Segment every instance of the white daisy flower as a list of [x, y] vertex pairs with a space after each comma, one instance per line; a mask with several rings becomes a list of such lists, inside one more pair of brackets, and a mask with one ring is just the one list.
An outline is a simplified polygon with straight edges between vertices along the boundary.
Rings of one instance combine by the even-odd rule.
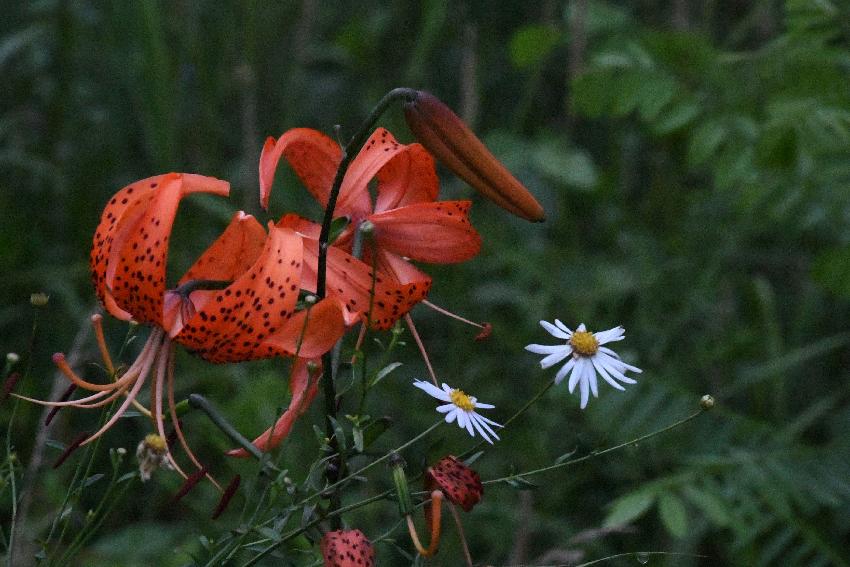
[[436, 408], [437, 412], [446, 414], [445, 421], [450, 424], [456, 420], [459, 427], [467, 430], [470, 435], [474, 437], [476, 430], [488, 443], [493, 444], [490, 436], [498, 440], [499, 438], [491, 426], [502, 427], [501, 425], [480, 415], [473, 410], [478, 409], [493, 409], [495, 405], [478, 402], [476, 398], [468, 395], [461, 390], [451, 388], [443, 382], [441, 389], [426, 381], [415, 380], [413, 385], [421, 389], [433, 397], [444, 402], [450, 402]]
[[597, 373], [614, 388], [621, 390], [626, 389], [619, 383], [632, 384], [637, 382], [624, 374], [628, 371], [642, 373], [641, 369], [624, 363], [614, 351], [602, 345], [624, 339], [624, 328], [619, 326], [605, 331], [594, 333], [587, 331], [583, 322], [574, 332], [559, 320], [555, 318], [554, 325], [546, 321], [540, 321], [540, 325], [554, 337], [566, 340], [565, 344], [551, 345], [530, 344], [525, 347], [530, 352], [547, 355], [540, 362], [542, 368], [546, 369], [570, 357], [555, 376], [555, 385], [559, 384], [570, 373], [569, 388], [571, 394], [579, 384], [581, 397], [581, 409], [587, 406], [590, 392], [598, 398]]

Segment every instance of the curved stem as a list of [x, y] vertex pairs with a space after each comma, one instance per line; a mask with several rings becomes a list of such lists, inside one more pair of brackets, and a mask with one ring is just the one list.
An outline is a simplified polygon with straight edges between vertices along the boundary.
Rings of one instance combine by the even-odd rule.
[[694, 419], [708, 410], [701, 409], [694, 413], [665, 427], [612, 447], [599, 451], [594, 451], [582, 457], [554, 464], [549, 466], [485, 481], [481, 484], [494, 484], [520, 478], [524, 478], [545, 472], [569, 466], [622, 449], [626, 447], [646, 440], [676, 428]]
[[[323, 299], [326, 294], [327, 264], [327, 254], [332, 222], [337, 200], [341, 189], [342, 183], [351, 161], [367, 140], [371, 129], [380, 116], [386, 111], [390, 104], [399, 99], [411, 99], [415, 93], [414, 89], [396, 88], [387, 93], [375, 107], [372, 112], [343, 148], [341, 157], [328, 198], [318, 243], [316, 294], [319, 299]], [[331, 417], [335, 419], [337, 407], [335, 383], [335, 370], [332, 356], [328, 353], [322, 357], [325, 376], [323, 387], [325, 405], [327, 438], [331, 440], [331, 448], [339, 454], [339, 446], [334, 437], [334, 429]], [[341, 471], [341, 456], [329, 462], [326, 474], [329, 482], [334, 486]], [[330, 495], [331, 511], [339, 508], [340, 504], [339, 496], [335, 491]], [[339, 529], [339, 519], [333, 519], [334, 529]]]

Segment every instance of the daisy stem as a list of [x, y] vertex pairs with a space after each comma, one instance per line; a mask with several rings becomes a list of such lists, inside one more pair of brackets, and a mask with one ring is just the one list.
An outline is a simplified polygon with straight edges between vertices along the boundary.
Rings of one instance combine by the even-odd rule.
[[[502, 428], [506, 428], [511, 423], [523, 414], [544, 395], [554, 384], [554, 380], [549, 380], [543, 388], [536, 393], [523, 407], [518, 410], [502, 424]], [[463, 459], [469, 456], [482, 446], [485, 442], [480, 440], [477, 444], [460, 455], [459, 458]]]
[[207, 399], [198, 394], [190, 394], [188, 399], [190, 407], [203, 410], [213, 423], [233, 441], [242, 447], [259, 461], [264, 464], [268, 464], [264, 458], [264, 454], [255, 445], [236, 430], [215, 408]]
[[631, 445], [636, 444], [679, 427], [705, 413], [708, 409], [700, 408], [698, 411], [665, 427], [636, 438], [606, 449], [592, 452], [579, 458], [568, 460], [560, 463], [528, 471], [485, 481], [481, 484], [495, 484], [520, 478], [524, 478], [545, 472], [569, 466], [622, 449]]
[[[353, 157], [357, 154], [368, 138], [371, 129], [382, 114], [397, 100], [414, 98], [416, 90], [407, 88], [397, 88], [388, 92], [378, 103], [368, 117], [342, 149], [341, 158], [328, 198], [319, 239], [316, 292], [317, 298], [322, 299], [326, 296], [326, 281], [327, 253], [334, 212], [343, 180]], [[322, 357], [325, 370], [323, 386], [325, 404], [327, 437], [331, 440], [331, 447], [339, 456], [328, 463], [326, 474], [328, 480], [333, 486], [341, 473], [341, 463], [345, 461], [340, 453], [339, 446], [334, 437], [333, 419], [336, 415], [337, 404], [334, 378], [336, 374], [331, 354], [327, 354]], [[335, 490], [330, 496], [330, 512], [340, 507], [340, 497]], [[334, 515], [332, 522], [334, 529], [339, 529], [339, 517]]]

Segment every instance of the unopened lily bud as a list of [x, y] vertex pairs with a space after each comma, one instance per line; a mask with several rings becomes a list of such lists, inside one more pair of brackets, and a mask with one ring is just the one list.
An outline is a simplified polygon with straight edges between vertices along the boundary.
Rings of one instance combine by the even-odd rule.
[[417, 91], [404, 104], [404, 111], [407, 124], [417, 139], [425, 148], [458, 176], [487, 198], [511, 213], [530, 221], [541, 222], [545, 217], [543, 208], [531, 194], [486, 147], [464, 122], [450, 109], [438, 99], [428, 92]]

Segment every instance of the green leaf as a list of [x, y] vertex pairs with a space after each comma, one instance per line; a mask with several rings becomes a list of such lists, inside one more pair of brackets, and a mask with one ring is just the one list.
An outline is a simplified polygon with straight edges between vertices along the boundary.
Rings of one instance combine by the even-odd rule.
[[651, 490], [642, 489], [619, 498], [613, 503], [612, 508], [602, 524], [606, 527], [610, 527], [624, 525], [644, 515], [653, 504], [657, 495]]
[[511, 60], [514, 66], [519, 69], [527, 69], [536, 67], [549, 55], [559, 42], [561, 35], [559, 31], [552, 26], [538, 25], [529, 25], [521, 28], [515, 32], [510, 41], [509, 50]]
[[721, 499], [709, 491], [689, 485], [684, 488], [683, 492], [687, 499], [699, 508], [711, 522], [720, 527], [724, 527], [728, 525], [730, 521], [730, 517], [725, 504]]
[[595, 187], [598, 177], [596, 167], [587, 153], [583, 151], [567, 148], [564, 144], [549, 140], [538, 145], [533, 154], [533, 162], [538, 171], [564, 185], [586, 190]]
[[687, 157], [689, 165], [694, 166], [698, 166], [703, 164], [710, 160], [716, 153], [722, 143], [727, 136], [727, 132], [725, 127], [717, 121], [707, 121], [697, 127], [690, 137], [690, 140]]
[[845, 298], [850, 298], [850, 246], [834, 248], [823, 251], [816, 257], [812, 270], [812, 275], [815, 281], [830, 292]]
[[666, 112], [661, 114], [660, 120], [653, 125], [653, 129], [657, 134], [662, 135], [670, 134], [686, 126], [694, 120], [700, 114], [700, 107], [694, 101], [682, 101], [675, 104]]
[[369, 385], [371, 387], [377, 384], [392, 372], [399, 367], [402, 366], [402, 362], [394, 362], [389, 364], [377, 372], [374, 378]]
[[661, 520], [668, 532], [675, 537], [680, 538], [684, 536], [687, 532], [687, 513], [684, 505], [681, 499], [676, 495], [669, 493], [662, 493], [659, 499], [659, 512]]

